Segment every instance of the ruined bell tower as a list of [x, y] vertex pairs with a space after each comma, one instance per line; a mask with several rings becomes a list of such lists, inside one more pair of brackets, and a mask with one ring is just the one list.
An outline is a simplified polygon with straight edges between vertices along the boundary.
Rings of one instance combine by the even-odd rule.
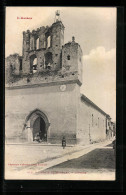
[[27, 30], [28, 31], [23, 31], [23, 36], [22, 57], [17, 54], [11, 55], [6, 59], [6, 65], [8, 70], [8, 74], [7, 78], [11, 78], [8, 82], [9, 86], [20, 85], [25, 85], [25, 84], [29, 85], [41, 83], [58, 82], [63, 81], [67, 82], [68, 81], [72, 81], [77, 82], [80, 86], [82, 83], [82, 51], [80, 45], [76, 41], [73, 35], [72, 40], [65, 44], [64, 43], [64, 30], [65, 28], [60, 18], [60, 11], [56, 11], [55, 14], [54, 23], [50, 26], [41, 26], [41, 27], [31, 31]]
[[36, 72], [40, 72], [47, 69], [55, 70], [59, 70], [61, 67], [61, 53], [62, 47], [64, 43], [64, 26], [60, 20], [59, 17], [59, 12], [57, 13], [56, 11], [56, 17], [58, 13], [58, 17], [55, 21], [51, 26], [51, 27], [46, 26], [46, 27], [43, 26], [31, 32], [28, 30], [25, 32], [23, 32], [23, 66], [22, 70], [23, 74], [33, 73]]

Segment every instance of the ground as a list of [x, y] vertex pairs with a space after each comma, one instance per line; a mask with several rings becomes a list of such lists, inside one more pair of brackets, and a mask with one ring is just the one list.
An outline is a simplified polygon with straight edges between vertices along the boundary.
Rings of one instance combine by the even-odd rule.
[[59, 145], [35, 145], [6, 145], [5, 150], [5, 178], [8, 179], [50, 179], [67, 180], [69, 179], [76, 180], [78, 176], [78, 180], [115, 180], [115, 158], [114, 151], [112, 145], [112, 141], [106, 141], [99, 143], [92, 144], [85, 146], [75, 146], [67, 147], [64, 149]]
[[61, 155], [63, 155], [72, 151], [76, 150], [76, 148], [74, 147], [66, 147], [64, 151], [62, 147], [63, 146], [52, 146], [52, 145], [47, 146], [36, 144], [38, 145], [6, 145], [5, 149], [6, 153], [6, 165], [7, 163], [12, 164], [14, 164], [16, 168], [16, 164], [29, 164], [44, 162], [52, 159]]
[[67, 172], [71, 173], [75, 172], [90, 172], [88, 173], [95, 172], [114, 172], [115, 170], [115, 159], [114, 152], [112, 147], [102, 147], [104, 148], [99, 148], [92, 151], [87, 154], [84, 155], [79, 158], [71, 160], [68, 161], [55, 166], [45, 170], [44, 173], [49, 172], [53, 174], [53, 173], [58, 172]]

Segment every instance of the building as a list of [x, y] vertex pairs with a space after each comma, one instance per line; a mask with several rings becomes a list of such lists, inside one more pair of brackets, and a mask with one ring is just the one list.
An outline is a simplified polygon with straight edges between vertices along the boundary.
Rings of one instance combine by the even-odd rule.
[[61, 144], [62, 137], [65, 137], [67, 144], [79, 144], [84, 145], [104, 140], [108, 137], [109, 131], [108, 115], [84, 95], [80, 93], [80, 87], [82, 83], [83, 66], [82, 65], [82, 51], [80, 45], [75, 41], [75, 37], [68, 43], [64, 44], [64, 31], [65, 27], [60, 19], [60, 15], [57, 10], [55, 21], [50, 27], [46, 26], [47, 27], [42, 26], [36, 30], [23, 32], [23, 52], [21, 57], [17, 54], [11, 55], [6, 58], [6, 100], [5, 133], [7, 142], [22, 143], [26, 142], [30, 143], [34, 143], [38, 135], [42, 143]]

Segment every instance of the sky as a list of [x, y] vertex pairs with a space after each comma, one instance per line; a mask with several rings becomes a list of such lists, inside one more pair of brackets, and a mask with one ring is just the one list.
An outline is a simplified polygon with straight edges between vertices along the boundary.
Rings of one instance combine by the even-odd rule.
[[[60, 10], [60, 17], [65, 27], [64, 38], [64, 43], [72, 40], [72, 36], [75, 36], [75, 41], [79, 43], [82, 49], [83, 53], [83, 83], [81, 87], [81, 92], [85, 95], [98, 106], [108, 114], [109, 114], [114, 122], [116, 119], [116, 8], [104, 7], [6, 7], [6, 25], [5, 52], [5, 56], [15, 53], [22, 55], [22, 33], [23, 31], [36, 29], [42, 26], [50, 26], [54, 22], [55, 14], [55, 10]], [[17, 17], [32, 17], [32, 19], [17, 19]]]

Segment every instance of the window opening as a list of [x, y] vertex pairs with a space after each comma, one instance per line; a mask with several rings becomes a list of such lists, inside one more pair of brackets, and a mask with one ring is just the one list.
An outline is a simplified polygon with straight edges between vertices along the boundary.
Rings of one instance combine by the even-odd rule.
[[51, 45], [51, 38], [52, 37], [48, 36], [47, 41], [47, 47], [48, 49]]
[[22, 68], [22, 59], [20, 59], [20, 67], [19, 69], [21, 72]]
[[36, 49], [39, 49], [39, 38], [37, 38], [36, 43]]
[[51, 66], [53, 62], [52, 57], [52, 53], [51, 52], [47, 52], [45, 55], [45, 61], [44, 65], [45, 63], [44, 67], [50, 69], [51, 69]]
[[30, 72], [33, 73], [37, 72], [37, 65], [38, 61], [37, 63], [37, 58], [35, 54], [33, 54], [30, 58]]
[[93, 125], [93, 113], [92, 115], [92, 127]]
[[70, 60], [70, 55], [68, 55], [67, 58], [67, 60]]

